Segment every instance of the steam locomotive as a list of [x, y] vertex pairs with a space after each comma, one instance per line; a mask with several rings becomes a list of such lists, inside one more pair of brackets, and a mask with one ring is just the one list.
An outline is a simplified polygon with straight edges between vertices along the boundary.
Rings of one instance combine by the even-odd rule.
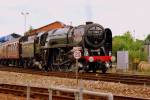
[[79, 50], [80, 50], [82, 55], [80, 59], [78, 61], [78, 68], [79, 72], [81, 70], [87, 72], [91, 71], [95, 72], [98, 70], [102, 71], [102, 73], [105, 73], [112, 65], [111, 57], [112, 47], [112, 34], [111, 30], [100, 25], [92, 22], [86, 22], [86, 24], [84, 25], [80, 25], [76, 27], [68, 26], [62, 27], [64, 28], [53, 29], [46, 32], [41, 32], [36, 35], [30, 36], [23, 36], [0, 44], [0, 63], [2, 64], [9, 65], [13, 65], [26, 67], [30, 67], [54, 71], [73, 71], [76, 69], [75, 64], [75, 59], [73, 56], [73, 48], [75, 47]]

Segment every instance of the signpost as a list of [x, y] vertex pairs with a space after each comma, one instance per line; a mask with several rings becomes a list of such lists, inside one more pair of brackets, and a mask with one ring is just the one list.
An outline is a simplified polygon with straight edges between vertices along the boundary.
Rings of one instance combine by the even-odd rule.
[[[81, 58], [81, 52], [79, 51], [79, 49], [77, 49], [74, 47], [74, 52], [73, 55], [76, 60], [76, 80], [77, 80], [77, 86], [78, 86], [78, 59], [80, 59]], [[77, 48], [79, 48], [77, 47]]]

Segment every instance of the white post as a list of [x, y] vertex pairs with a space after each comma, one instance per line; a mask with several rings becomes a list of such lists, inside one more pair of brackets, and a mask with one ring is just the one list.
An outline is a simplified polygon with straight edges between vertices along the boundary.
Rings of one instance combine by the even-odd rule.
[[75, 98], [75, 100], [79, 100], [79, 93], [78, 92], [74, 92]]
[[83, 100], [83, 88], [80, 88], [79, 91], [79, 100]]
[[52, 100], [52, 89], [50, 88], [48, 89], [49, 95], [49, 100]]
[[83, 80], [81, 78], [80, 81], [79, 88], [80, 86], [79, 91], [79, 100], [83, 100]]
[[113, 100], [113, 94], [111, 93], [109, 94], [108, 95], [108, 100]]
[[27, 100], [30, 100], [30, 86], [28, 84], [27, 89]]
[[78, 87], [78, 59], [76, 59], [76, 79], [77, 89]]

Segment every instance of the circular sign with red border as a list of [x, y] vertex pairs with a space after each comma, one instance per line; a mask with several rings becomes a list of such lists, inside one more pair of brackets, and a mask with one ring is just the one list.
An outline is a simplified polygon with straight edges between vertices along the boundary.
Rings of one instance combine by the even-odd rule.
[[80, 59], [81, 57], [81, 51], [74, 51], [74, 55], [73, 53], [75, 59]]

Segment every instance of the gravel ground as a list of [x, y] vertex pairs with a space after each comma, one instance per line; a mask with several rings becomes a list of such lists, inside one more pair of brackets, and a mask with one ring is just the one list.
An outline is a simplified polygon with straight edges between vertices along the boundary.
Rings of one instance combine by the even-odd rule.
[[[21, 85], [27, 85], [39, 87], [45, 87], [47, 88], [52, 86], [63, 87], [72, 88], [76, 88], [76, 80], [74, 79], [60, 78], [56, 77], [44, 76], [21, 73], [17, 73], [11, 72], [0, 71], [0, 83], [18, 84]], [[141, 97], [150, 98], [150, 87], [142, 86], [130, 85], [118, 83], [111, 82], [95, 81], [83, 80], [82, 83], [83, 88], [89, 90], [103, 92], [111, 92], [116, 95], [132, 96], [137, 97]], [[10, 99], [5, 99], [8, 100]], [[23, 99], [18, 99], [21, 100]]]

